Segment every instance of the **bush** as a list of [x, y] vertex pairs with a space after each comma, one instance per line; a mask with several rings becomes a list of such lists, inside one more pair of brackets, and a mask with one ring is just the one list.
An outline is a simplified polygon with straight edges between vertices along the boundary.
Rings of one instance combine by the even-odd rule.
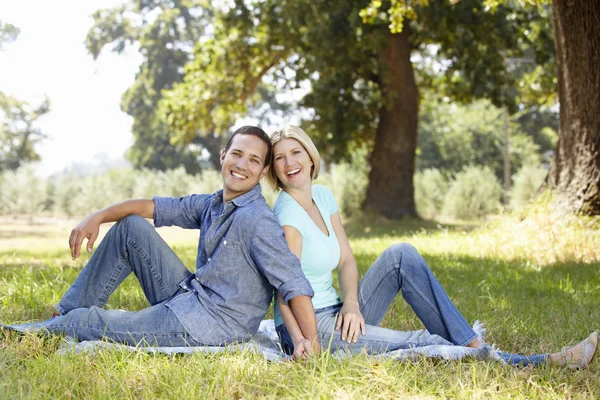
[[352, 217], [360, 214], [362, 204], [365, 198], [368, 181], [369, 165], [366, 161], [367, 157], [366, 150], [359, 150], [353, 154], [352, 159], [348, 162], [332, 165], [329, 171], [324, 173], [320, 174], [316, 182], [331, 189], [336, 200], [340, 212], [345, 218]]
[[521, 210], [528, 204], [535, 195], [545, 179], [547, 172], [543, 166], [539, 165], [526, 165], [518, 171], [518, 173], [513, 176], [513, 186], [511, 192], [511, 208], [514, 210]]
[[449, 189], [449, 182], [445, 174], [438, 169], [431, 168], [416, 173], [414, 178], [415, 196], [415, 201], [417, 210], [420, 216], [424, 218], [431, 219], [438, 217], [441, 213], [446, 195]]
[[503, 193], [503, 188], [490, 168], [470, 166], [465, 168], [457, 175], [448, 192], [444, 200], [443, 212], [446, 216], [457, 219], [471, 220], [480, 218], [486, 215], [497, 212], [501, 206], [501, 197]]
[[44, 181], [35, 175], [35, 169], [33, 165], [26, 164], [13, 171], [5, 171], [0, 179], [0, 214], [13, 216], [22, 215], [27, 215], [32, 216], [43, 211], [46, 200], [46, 186]]
[[[43, 211], [49, 211], [56, 215], [71, 217], [81, 217], [114, 203], [133, 198], [151, 198], [155, 196], [179, 197], [194, 193], [202, 194], [214, 192], [222, 187], [223, 183], [220, 171], [207, 169], [196, 175], [188, 175], [182, 167], [167, 171], [120, 169], [110, 170], [102, 174], [83, 176], [72, 173], [43, 179], [35, 176], [33, 167], [27, 166], [15, 171], [6, 171], [0, 175], [0, 215], [32, 215], [39, 214]], [[330, 171], [321, 175], [318, 182], [329, 187], [336, 197], [341, 214], [348, 216], [357, 214], [364, 199], [368, 176], [368, 165], [364, 161], [364, 154], [359, 153], [352, 162], [332, 166]], [[275, 200], [277, 194], [263, 184], [263, 194], [271, 206]]]

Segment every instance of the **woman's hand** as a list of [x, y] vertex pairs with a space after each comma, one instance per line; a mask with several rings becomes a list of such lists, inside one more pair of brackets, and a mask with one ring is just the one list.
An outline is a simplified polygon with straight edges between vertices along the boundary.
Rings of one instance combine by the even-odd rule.
[[338, 317], [335, 330], [341, 330], [341, 339], [345, 340], [349, 343], [356, 343], [361, 332], [363, 336], [366, 334], [366, 327], [364, 319], [360, 311], [358, 302], [345, 302]]

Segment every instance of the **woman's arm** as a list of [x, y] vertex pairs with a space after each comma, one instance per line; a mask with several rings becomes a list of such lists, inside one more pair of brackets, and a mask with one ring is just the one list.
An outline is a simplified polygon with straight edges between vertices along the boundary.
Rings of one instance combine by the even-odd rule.
[[341, 329], [341, 339], [349, 342], [356, 342], [361, 331], [364, 336], [366, 333], [365, 323], [361, 313], [358, 298], [358, 273], [355, 260], [351, 250], [349, 242], [338, 211], [331, 216], [332, 225], [340, 246], [340, 261], [338, 267], [338, 275], [344, 303], [337, 321], [336, 330]]
[[[280, 294], [278, 293], [278, 302], [281, 315], [285, 325], [294, 343], [294, 357], [302, 356], [306, 352], [309, 354], [315, 354], [320, 351], [315, 312], [310, 297], [306, 296], [298, 296], [290, 300], [288, 305], [284, 304]], [[283, 226], [285, 237], [291, 251], [301, 260], [302, 244], [302, 237], [298, 230], [290, 226]]]

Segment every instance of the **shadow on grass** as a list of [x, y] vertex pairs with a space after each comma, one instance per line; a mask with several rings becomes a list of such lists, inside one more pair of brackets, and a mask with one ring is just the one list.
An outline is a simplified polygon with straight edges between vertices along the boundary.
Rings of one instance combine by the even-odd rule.
[[[526, 353], [559, 351], [562, 346], [581, 340], [600, 327], [600, 269], [598, 264], [562, 263], [536, 268], [531, 267], [527, 263], [486, 258], [442, 256], [425, 254], [424, 257], [440, 283], [459, 310], [472, 325], [476, 319], [485, 323], [488, 329], [486, 338], [489, 342], [498, 344], [505, 351]], [[392, 304], [382, 324], [390, 329], [403, 330], [423, 329], [422, 324], [400, 294]], [[361, 277], [377, 258], [372, 254], [355, 254]]]
[[481, 225], [477, 223], [442, 223], [435, 221], [410, 217], [406, 217], [400, 220], [389, 220], [380, 216], [365, 214], [354, 218], [350, 218], [343, 223], [348, 237], [360, 239], [378, 237], [411, 235], [417, 233], [429, 233], [444, 230], [467, 232], [473, 230]]

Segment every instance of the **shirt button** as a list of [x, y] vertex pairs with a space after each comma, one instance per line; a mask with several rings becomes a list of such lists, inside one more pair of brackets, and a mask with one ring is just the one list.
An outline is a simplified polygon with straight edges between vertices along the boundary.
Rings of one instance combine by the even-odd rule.
[[211, 258], [208, 258], [208, 262], [212, 261], [211, 260]]
[[227, 243], [227, 242], [225, 239], [223, 243], [225, 246]]

